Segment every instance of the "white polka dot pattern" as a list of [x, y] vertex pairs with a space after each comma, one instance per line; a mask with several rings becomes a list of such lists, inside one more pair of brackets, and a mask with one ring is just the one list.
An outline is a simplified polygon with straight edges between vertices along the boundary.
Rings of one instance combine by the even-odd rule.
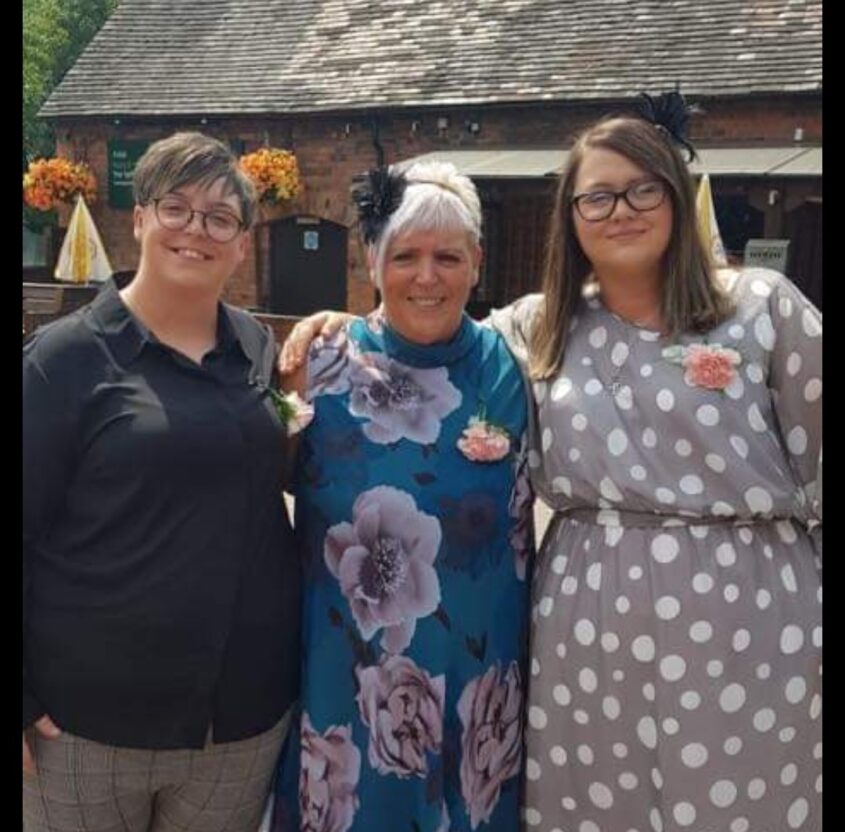
[[[662, 832], [666, 830], [816, 830], [821, 828], [821, 569], [804, 521], [816, 512], [822, 395], [820, 317], [790, 285], [766, 270], [744, 272], [735, 286], [736, 314], [706, 335], [707, 342], [733, 348], [742, 356], [736, 376], [723, 392], [686, 384], [684, 368], [662, 357], [669, 342], [646, 330], [634, 330], [597, 303], [579, 310], [580, 324], [568, 341], [565, 372], [552, 379], [538, 409], [537, 453], [544, 451], [542, 492], [556, 508], [591, 507], [603, 515], [562, 522], [548, 537], [538, 559], [534, 601], [540, 614], [534, 627], [526, 739], [525, 804], [540, 829], [556, 832]], [[703, 336], [683, 335], [682, 344], [704, 341]], [[790, 520], [798, 506], [803, 518]]]
[[621, 428], [616, 428], [609, 434], [607, 444], [609, 452], [614, 456], [620, 456], [624, 454], [628, 446], [628, 439], [626, 434]]
[[553, 402], [558, 402], [565, 398], [571, 391], [573, 387], [572, 381], [568, 377], [564, 376], [554, 382], [551, 389], [551, 398]]
[[675, 401], [675, 396], [672, 391], [666, 388], [663, 388], [658, 392], [656, 401], [658, 407], [661, 411], [668, 412], [673, 409]]
[[618, 342], [613, 348], [611, 355], [611, 361], [615, 366], [620, 367], [626, 362], [629, 354], [629, 348], [627, 344], [623, 342]]
[[603, 326], [599, 326], [592, 330], [589, 335], [589, 344], [595, 349], [599, 349], [603, 347], [607, 340], [607, 329]]

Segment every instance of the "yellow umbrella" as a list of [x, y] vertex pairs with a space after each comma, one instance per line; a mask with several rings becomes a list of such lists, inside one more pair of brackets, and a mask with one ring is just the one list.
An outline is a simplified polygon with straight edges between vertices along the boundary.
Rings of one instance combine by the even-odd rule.
[[696, 207], [698, 228], [705, 246], [717, 266], [727, 266], [727, 258], [717, 223], [709, 178], [709, 174], [702, 174], [696, 198]]
[[79, 195], [62, 245], [54, 274], [57, 280], [82, 284], [92, 281], [106, 281], [112, 274], [112, 268], [95, 225], [83, 197]]

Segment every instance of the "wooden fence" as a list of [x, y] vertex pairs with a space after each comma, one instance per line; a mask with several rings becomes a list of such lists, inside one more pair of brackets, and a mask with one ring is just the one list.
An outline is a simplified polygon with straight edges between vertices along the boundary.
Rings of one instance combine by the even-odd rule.
[[[96, 285], [77, 286], [72, 284], [38, 283], [23, 282], [23, 335], [27, 336], [40, 326], [70, 313], [93, 300], [100, 287]], [[282, 342], [299, 319], [298, 317], [275, 315], [250, 310], [257, 319], [271, 327], [278, 343]]]

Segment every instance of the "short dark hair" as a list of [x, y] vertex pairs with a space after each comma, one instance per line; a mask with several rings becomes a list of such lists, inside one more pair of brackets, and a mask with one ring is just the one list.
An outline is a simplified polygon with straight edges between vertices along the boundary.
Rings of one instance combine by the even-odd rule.
[[198, 132], [179, 132], [152, 144], [137, 163], [133, 177], [133, 193], [136, 204], [144, 205], [182, 186], [189, 184], [201, 184], [209, 186], [220, 179], [224, 180], [226, 193], [234, 193], [240, 202], [242, 219], [246, 228], [250, 228], [255, 218], [257, 199], [255, 188], [248, 176], [241, 170], [238, 160], [227, 145], [217, 139]]

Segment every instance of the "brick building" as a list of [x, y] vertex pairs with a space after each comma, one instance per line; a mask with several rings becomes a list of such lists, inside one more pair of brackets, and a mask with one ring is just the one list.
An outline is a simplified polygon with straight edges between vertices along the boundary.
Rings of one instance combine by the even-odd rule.
[[371, 309], [376, 297], [364, 271], [348, 195], [354, 177], [383, 158], [390, 163], [429, 154], [451, 160], [478, 183], [484, 207], [485, 264], [473, 303], [479, 311], [536, 287], [554, 178], [575, 132], [601, 115], [629, 110], [639, 91], [658, 92], [677, 87], [702, 111], [692, 119], [692, 136], [703, 157], [694, 171], [709, 171], [725, 246], [739, 259], [749, 238], [789, 240], [787, 273], [821, 303], [821, 0], [509, 0], [453, 0], [447, 3], [406, 0], [239, 0], [124, 0], [41, 110], [57, 129], [60, 153], [93, 165], [101, 191], [92, 211], [116, 271], [132, 270], [136, 261], [127, 184], [132, 163], [148, 143], [177, 129], [198, 129], [225, 139], [243, 153], [267, 144], [295, 150], [304, 184], [302, 196], [280, 208], [266, 209], [255, 233], [254, 257], [240, 269], [228, 288], [228, 299], [246, 307], [293, 316], [327, 305], [345, 305], [356, 313]]

